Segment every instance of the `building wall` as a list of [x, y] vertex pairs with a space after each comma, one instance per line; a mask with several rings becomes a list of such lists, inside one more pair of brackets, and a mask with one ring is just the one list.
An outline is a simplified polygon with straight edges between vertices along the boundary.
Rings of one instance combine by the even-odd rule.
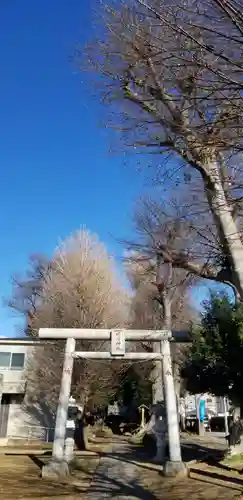
[[25, 366], [21, 369], [12, 369], [8, 368], [0, 367], [0, 373], [2, 376], [2, 382], [1, 393], [25, 393], [25, 385], [26, 379], [25, 368], [29, 353], [31, 348], [29, 346], [21, 345], [0, 345], [0, 353], [7, 353], [9, 352], [18, 354], [22, 353], [25, 354]]
[[46, 427], [41, 425], [37, 418], [34, 417], [30, 412], [26, 411], [24, 406], [24, 402], [21, 403], [13, 400], [13, 401], [10, 405], [9, 413], [9, 417], [7, 431], [7, 437], [15, 439], [25, 439], [28, 441], [34, 439], [39, 439], [43, 441], [48, 441], [48, 436], [50, 436], [50, 430]]
[[8, 419], [6, 435], [9, 438], [22, 438], [27, 440], [34, 439], [40, 439], [46, 441], [53, 435], [53, 422], [48, 419], [47, 410], [45, 414], [45, 407], [41, 406], [38, 402], [34, 405], [28, 407], [28, 381], [27, 370], [29, 362], [33, 356], [34, 350], [33, 346], [19, 345], [0, 345], [0, 353], [25, 353], [25, 363], [23, 369], [13, 369], [0, 367], [0, 373], [2, 380], [0, 383], [1, 387], [0, 395], [2, 399], [1, 410], [3, 412], [3, 404], [6, 400], [6, 395], [9, 395], [9, 404], [4, 405], [8, 413]]

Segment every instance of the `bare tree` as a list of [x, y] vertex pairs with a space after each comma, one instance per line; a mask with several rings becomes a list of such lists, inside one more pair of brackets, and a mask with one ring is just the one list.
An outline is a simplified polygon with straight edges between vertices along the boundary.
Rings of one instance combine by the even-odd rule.
[[[117, 278], [114, 263], [97, 237], [85, 230], [76, 233], [63, 242], [56, 251], [54, 257], [48, 265], [42, 265], [42, 261], [36, 260], [26, 280], [15, 282], [13, 296], [10, 305], [16, 308], [22, 312], [28, 324], [28, 334], [36, 337], [39, 327], [68, 328], [108, 328], [125, 326], [128, 310], [128, 297]], [[63, 342], [59, 341], [54, 345], [37, 346], [30, 361], [28, 377], [28, 393], [30, 401], [40, 401], [44, 404], [54, 409], [56, 404], [59, 390], [63, 360]], [[84, 360], [75, 361], [72, 388], [73, 394], [83, 403], [91, 405], [104, 403], [108, 396], [116, 390], [116, 385], [121, 370], [126, 368], [118, 363], [107, 363]], [[92, 348], [92, 342], [78, 341], [77, 348], [81, 347], [87, 350]], [[100, 341], [95, 349], [104, 349]]]
[[240, 36], [243, 34], [243, 19], [242, 6], [240, 1], [236, 0], [214, 0], [215, 5], [220, 9], [231, 22], [237, 30]]
[[[242, 61], [240, 57], [243, 43], [243, 22], [242, 5], [240, 1], [236, 0], [209, 0], [204, 3], [202, 8], [193, 2], [184, 5], [184, 9], [190, 16], [183, 28], [177, 21], [173, 26], [174, 31], [182, 31], [189, 40], [193, 39], [199, 46], [217, 58], [217, 65], [216, 69], [219, 73], [220, 78], [225, 81], [225, 86], [228, 87], [229, 83], [238, 88], [242, 88], [242, 83], [237, 76], [238, 70], [242, 70]], [[204, 37], [194, 38], [191, 30], [192, 27], [204, 33]], [[235, 74], [230, 74], [228, 70], [229, 65]]]
[[[189, 301], [188, 291], [192, 284], [192, 278], [184, 271], [173, 268], [172, 263], [164, 264], [160, 259], [160, 251], [158, 246], [156, 246], [156, 240], [158, 233], [158, 228], [151, 224], [152, 213], [142, 211], [140, 206], [139, 216], [136, 217], [136, 225], [140, 238], [136, 244], [131, 244], [132, 253], [128, 253], [127, 262], [127, 272], [135, 293], [132, 303], [132, 324], [135, 328], [188, 330], [190, 326], [190, 321], [192, 318], [191, 309], [189, 305]], [[154, 402], [163, 399], [163, 394], [161, 393], [162, 381], [161, 363], [155, 361], [151, 367], [151, 379], [153, 383], [153, 398]], [[177, 393], [179, 394], [180, 389], [179, 364], [181, 360], [181, 346], [176, 343], [173, 347], [173, 362]], [[157, 342], [152, 346], [146, 342], [143, 348], [156, 351], [159, 347]], [[171, 239], [177, 239], [177, 234], [170, 234]], [[148, 205], [146, 207], [148, 211]]]
[[90, 44], [86, 51], [91, 67], [101, 75], [99, 82], [105, 101], [120, 114], [120, 125], [116, 113], [112, 116], [116, 127], [123, 131], [124, 142], [138, 153], [153, 153], [167, 158], [166, 162], [162, 160], [161, 178], [170, 182], [172, 177], [179, 172], [179, 185], [183, 183], [184, 175], [192, 186], [197, 182], [211, 214], [222, 252], [227, 262], [227, 266], [210, 268], [195, 267], [190, 259], [190, 254], [172, 254], [161, 244], [160, 257], [165, 262], [211, 279], [231, 283], [243, 299], [243, 254], [238, 207], [242, 198], [242, 110], [242, 34], [238, 24], [233, 30], [231, 12], [223, 13], [229, 2], [209, 0], [202, 4], [199, 0], [190, 0], [178, 2], [135, 0], [131, 2], [111, 2], [103, 7], [103, 28], [102, 41]]
[[149, 198], [142, 200], [139, 209], [138, 219], [139, 227], [139, 240], [137, 244], [138, 249], [142, 247], [144, 252], [152, 255], [157, 254], [167, 262], [171, 263], [175, 268], [182, 269], [198, 279], [202, 278], [221, 282], [233, 286], [229, 279], [229, 262], [223, 251], [214, 221], [211, 214], [207, 209], [207, 205], [197, 185], [193, 185], [184, 190], [182, 189], [178, 190], [177, 195], [162, 204], [159, 196], [161, 192], [157, 193], [157, 198]]
[[[24, 277], [23, 277], [18, 274], [12, 275], [12, 297], [5, 300], [6, 304], [15, 314], [24, 318], [24, 331], [23, 333], [28, 335], [32, 319], [35, 315], [41, 300], [44, 278], [52, 263], [43, 255], [39, 254], [32, 254], [29, 259], [29, 265]], [[32, 336], [34, 332], [30, 331]]]

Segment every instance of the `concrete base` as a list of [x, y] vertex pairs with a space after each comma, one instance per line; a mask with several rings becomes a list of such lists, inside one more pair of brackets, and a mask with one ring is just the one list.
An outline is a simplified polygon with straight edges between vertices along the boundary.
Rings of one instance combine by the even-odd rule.
[[164, 466], [163, 471], [164, 476], [169, 477], [185, 478], [188, 474], [188, 471], [186, 465], [182, 462], [175, 462], [167, 461]]
[[57, 479], [61, 477], [65, 477], [69, 475], [70, 472], [69, 469], [67, 462], [64, 461], [60, 462], [56, 462], [51, 460], [50, 462], [42, 467], [41, 476], [42, 478], [47, 479]]

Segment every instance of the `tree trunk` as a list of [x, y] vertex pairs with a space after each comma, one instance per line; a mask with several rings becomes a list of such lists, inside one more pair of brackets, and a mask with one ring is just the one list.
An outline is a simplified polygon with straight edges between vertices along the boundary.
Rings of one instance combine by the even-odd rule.
[[216, 225], [218, 229], [221, 243], [224, 249], [226, 250], [229, 261], [232, 268], [232, 280], [242, 300], [243, 300], [243, 246], [237, 225], [232, 215], [231, 210], [226, 198], [216, 163], [214, 165], [210, 164], [206, 170], [210, 171], [208, 186], [206, 184], [206, 194]]

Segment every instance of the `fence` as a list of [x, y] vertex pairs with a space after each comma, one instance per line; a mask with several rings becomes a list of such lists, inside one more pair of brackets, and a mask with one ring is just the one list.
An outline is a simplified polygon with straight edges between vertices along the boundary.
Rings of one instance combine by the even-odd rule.
[[31, 441], [36, 440], [40, 441], [44, 443], [49, 443], [53, 442], [54, 430], [53, 428], [49, 428], [40, 426], [33, 426], [26, 426], [24, 427], [16, 433], [12, 432], [12, 433], [7, 435], [8, 440], [14, 439], [19, 440], [25, 440], [27, 443]]

